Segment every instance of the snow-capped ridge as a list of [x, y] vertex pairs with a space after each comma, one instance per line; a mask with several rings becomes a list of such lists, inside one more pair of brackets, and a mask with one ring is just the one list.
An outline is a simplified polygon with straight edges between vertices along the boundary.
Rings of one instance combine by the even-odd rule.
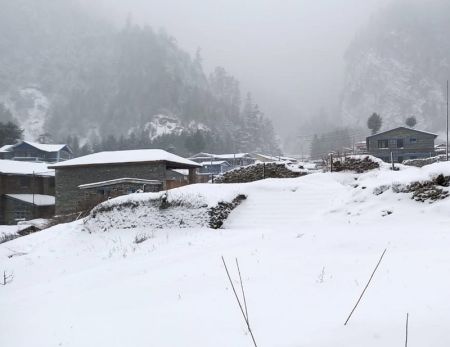
[[210, 128], [203, 123], [192, 120], [187, 124], [184, 124], [177, 116], [171, 115], [158, 114], [152, 117], [151, 116], [151, 120], [145, 123], [142, 128], [140, 127], [134, 127], [129, 130], [128, 134], [139, 132], [141, 128], [147, 133], [150, 140], [154, 140], [160, 136], [169, 135], [180, 135], [186, 131], [190, 132], [194, 132], [198, 130], [205, 131], [205, 132], [210, 131]]

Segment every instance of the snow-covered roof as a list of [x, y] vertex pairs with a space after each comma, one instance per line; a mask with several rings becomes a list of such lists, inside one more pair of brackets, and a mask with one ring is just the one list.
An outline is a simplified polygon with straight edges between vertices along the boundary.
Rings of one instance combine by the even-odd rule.
[[7, 174], [26, 175], [47, 176], [54, 176], [54, 169], [49, 169], [47, 163], [30, 162], [26, 162], [10, 160], [0, 160], [0, 174]]
[[189, 175], [189, 171], [185, 169], [172, 169], [168, 171], [172, 171], [182, 175], [187, 176]]
[[140, 150], [112, 151], [100, 152], [69, 160], [48, 166], [51, 168], [60, 168], [82, 166], [104, 165], [113, 164], [139, 163], [152, 162], [165, 162], [173, 164], [181, 168], [190, 167], [192, 168], [201, 166], [197, 163], [160, 149], [142, 149]]
[[229, 166], [228, 162], [226, 161], [206, 161], [199, 163], [203, 166], [212, 165], [222, 165], [224, 164]]
[[32, 225], [26, 224], [23, 224], [19, 225], [0, 225], [0, 237], [10, 236], [13, 235], [20, 236], [20, 234], [19, 233], [24, 230], [28, 229], [33, 226]]
[[67, 146], [66, 144], [46, 144], [36, 143], [28, 141], [23, 141], [23, 143], [26, 143], [42, 151], [49, 152], [57, 152], [61, 150]]
[[66, 147], [70, 150], [69, 147], [68, 148], [66, 144], [44, 144], [27, 141], [22, 141], [18, 143], [13, 145], [6, 145], [0, 148], [0, 152], [10, 152], [13, 148], [18, 146], [24, 143], [36, 148], [42, 151], [51, 153], [60, 151]]
[[225, 154], [215, 155], [216, 158], [223, 159], [235, 159], [233, 158], [239, 159], [247, 157], [251, 157], [252, 156], [248, 153], [237, 153], [233, 154]]
[[13, 145], [3, 145], [5, 146], [0, 147], [0, 153], [3, 153], [8, 152], [15, 146]]
[[296, 161], [296, 159], [291, 157], [281, 156], [274, 156], [262, 154], [256, 154], [256, 156], [267, 159], [267, 160], [278, 161]]
[[36, 206], [50, 206], [55, 205], [55, 196], [36, 194], [6, 194], [7, 197], [21, 201], [26, 203], [33, 204]]
[[231, 159], [252, 158], [252, 157], [250, 153], [239, 153], [219, 154], [214, 154], [202, 152], [195, 155], [190, 158], [193, 159], [201, 159], [208, 158], [219, 159], [223, 159], [227, 160]]
[[396, 128], [390, 129], [373, 135], [366, 137], [369, 138], [370, 138], [384, 134], [394, 131], [402, 129], [411, 131], [412, 132], [424, 134], [429, 135], [436, 137], [439, 135], [432, 133], [414, 129], [409, 128], [405, 127], [398, 127]]
[[50, 223], [50, 221], [49, 219], [41, 218], [37, 218], [35, 219], [24, 221], [18, 221], [17, 225], [20, 226], [34, 227], [40, 230], [42, 230], [48, 227]]
[[148, 185], [160, 185], [162, 182], [158, 180], [151, 180], [135, 178], [118, 178], [120, 179], [116, 179], [91, 183], [77, 186], [81, 189], [86, 189], [99, 187], [112, 185], [124, 183], [130, 183]]

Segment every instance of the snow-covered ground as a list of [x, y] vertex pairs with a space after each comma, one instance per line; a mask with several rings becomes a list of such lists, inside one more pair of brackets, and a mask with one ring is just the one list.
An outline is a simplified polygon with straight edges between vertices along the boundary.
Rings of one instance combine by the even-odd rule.
[[[200, 201], [210, 205], [222, 199], [227, 201], [238, 193], [248, 196], [231, 214], [222, 230], [214, 230], [204, 227], [180, 228], [154, 228], [142, 226], [122, 230], [120, 220], [107, 230], [84, 227], [83, 221], [58, 226], [0, 245], [0, 271], [14, 274], [13, 282], [0, 288], [0, 346], [16, 347], [81, 346], [156, 346], [160, 347], [187, 346], [253, 346], [221, 262], [222, 254], [227, 261], [236, 284], [239, 280], [233, 263], [236, 256], [239, 260], [247, 297], [249, 318], [258, 346], [315, 347], [404, 346], [406, 312], [410, 313], [409, 346], [448, 347], [450, 343], [446, 330], [450, 322], [450, 282], [447, 278], [450, 268], [450, 198], [432, 204], [415, 202], [408, 193], [396, 193], [389, 187], [429, 178], [438, 173], [450, 174], [448, 163], [437, 163], [421, 169], [401, 167], [401, 171], [393, 172], [384, 167], [364, 174], [342, 173], [317, 173], [294, 179], [272, 179], [246, 184], [220, 185], [194, 185], [171, 191], [172, 198]], [[344, 322], [364, 287], [384, 248], [387, 252], [368, 290], [347, 326]], [[147, 199], [151, 195], [139, 194], [134, 199]]]

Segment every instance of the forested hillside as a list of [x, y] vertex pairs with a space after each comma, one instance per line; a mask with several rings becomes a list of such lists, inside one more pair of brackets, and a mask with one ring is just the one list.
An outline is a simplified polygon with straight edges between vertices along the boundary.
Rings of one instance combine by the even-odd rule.
[[181, 49], [174, 38], [163, 31], [135, 25], [130, 20], [119, 28], [92, 16], [74, 0], [16, 0], [3, 2], [0, 15], [0, 100], [11, 113], [13, 120], [21, 126], [27, 139], [35, 140], [45, 132], [55, 141], [68, 141], [78, 153], [107, 149], [160, 147], [185, 155], [199, 151], [231, 152], [256, 150], [276, 154], [279, 150], [271, 122], [265, 118], [249, 94], [243, 97], [237, 80], [221, 67], [209, 74], [205, 73], [199, 52], [193, 58]]
[[445, 125], [445, 84], [450, 75], [450, 2], [446, 0], [438, 0], [424, 1], [413, 0], [396, 2], [373, 17], [367, 28], [358, 35], [346, 54], [347, 68], [341, 108], [346, 125], [365, 127], [367, 119], [374, 111], [382, 115], [384, 127], [403, 125], [407, 117], [414, 116], [418, 121], [417, 128], [440, 132]]

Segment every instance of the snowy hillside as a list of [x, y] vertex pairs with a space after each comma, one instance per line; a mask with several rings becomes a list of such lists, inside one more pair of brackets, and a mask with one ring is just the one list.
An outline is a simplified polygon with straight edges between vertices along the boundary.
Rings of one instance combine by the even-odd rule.
[[199, 122], [191, 121], [186, 125], [177, 117], [172, 115], [170, 116], [160, 114], [152, 117], [152, 119], [144, 124], [143, 128], [139, 127], [133, 127], [127, 132], [130, 134], [135, 133], [139, 134], [143, 129], [148, 136], [150, 140], [154, 140], [161, 136], [166, 135], [175, 135], [180, 136], [184, 131], [190, 132], [194, 132], [198, 130], [205, 131], [210, 131], [210, 129], [205, 125]]
[[[70, 144], [76, 155], [105, 150], [148, 148], [166, 148], [186, 157], [207, 149], [212, 152], [255, 151], [278, 154], [279, 149], [272, 123], [257, 106], [257, 102], [250, 97], [244, 98], [237, 79], [223, 68], [204, 69], [200, 52], [194, 56], [181, 48], [182, 44], [164, 30], [153, 29], [150, 22], [141, 26], [131, 21], [117, 26], [115, 21], [106, 20], [75, 0], [56, 1], [52, 0], [22, 0], [5, 3], [0, 12], [0, 52], [0, 104], [4, 104], [18, 124], [25, 129], [25, 139], [34, 140], [45, 131], [56, 142]], [[0, 119], [2, 123], [11, 119]]]
[[[406, 312], [410, 314], [410, 346], [448, 347], [450, 340], [446, 333], [450, 317], [449, 291], [450, 237], [448, 233], [450, 198], [431, 203], [415, 201], [401, 188], [417, 180], [428, 180], [439, 174], [450, 175], [450, 164], [440, 162], [421, 169], [401, 166], [401, 171], [393, 172], [385, 167], [362, 174], [344, 173], [319, 173], [293, 179], [272, 179], [246, 184], [214, 185], [194, 185], [170, 191], [172, 200], [211, 206], [222, 200], [228, 201], [238, 193], [248, 196], [230, 215], [222, 230], [214, 230], [200, 226], [182, 228], [146, 225], [128, 226], [131, 214], [143, 212], [133, 202], [146, 201], [155, 195], [139, 194], [107, 202], [123, 208], [113, 224], [104, 229], [103, 220], [88, 219], [56, 227], [0, 245], [1, 271], [14, 275], [12, 282], [0, 288], [1, 325], [0, 345], [9, 347], [30, 346], [109, 346], [156, 346], [160, 347], [187, 346], [253, 346], [220, 259], [224, 255], [235, 283], [239, 284], [234, 262], [238, 257], [246, 293], [249, 317], [258, 346], [358, 347], [403, 346]], [[364, 297], [347, 326], [344, 322], [364, 287], [382, 252], [387, 247], [387, 252]]]
[[45, 124], [49, 117], [49, 113], [50, 103], [47, 97], [36, 87], [26, 87], [12, 92], [7, 95], [4, 102], [7, 108], [11, 111], [14, 121], [18, 124], [20, 128], [24, 129], [24, 139], [30, 141], [37, 141], [40, 135], [45, 134]]
[[450, 63], [449, 59], [450, 41], [447, 33], [450, 28], [450, 5], [448, 1], [440, 0], [433, 0], [428, 2], [414, 1], [398, 1], [374, 16], [369, 24], [356, 38], [348, 50], [346, 57], [347, 66], [341, 104], [341, 112], [345, 125], [366, 127], [367, 118], [376, 111], [383, 117], [383, 129], [403, 125], [407, 117], [416, 116], [419, 128], [431, 131], [442, 132], [445, 120], [446, 79], [450, 71]]

